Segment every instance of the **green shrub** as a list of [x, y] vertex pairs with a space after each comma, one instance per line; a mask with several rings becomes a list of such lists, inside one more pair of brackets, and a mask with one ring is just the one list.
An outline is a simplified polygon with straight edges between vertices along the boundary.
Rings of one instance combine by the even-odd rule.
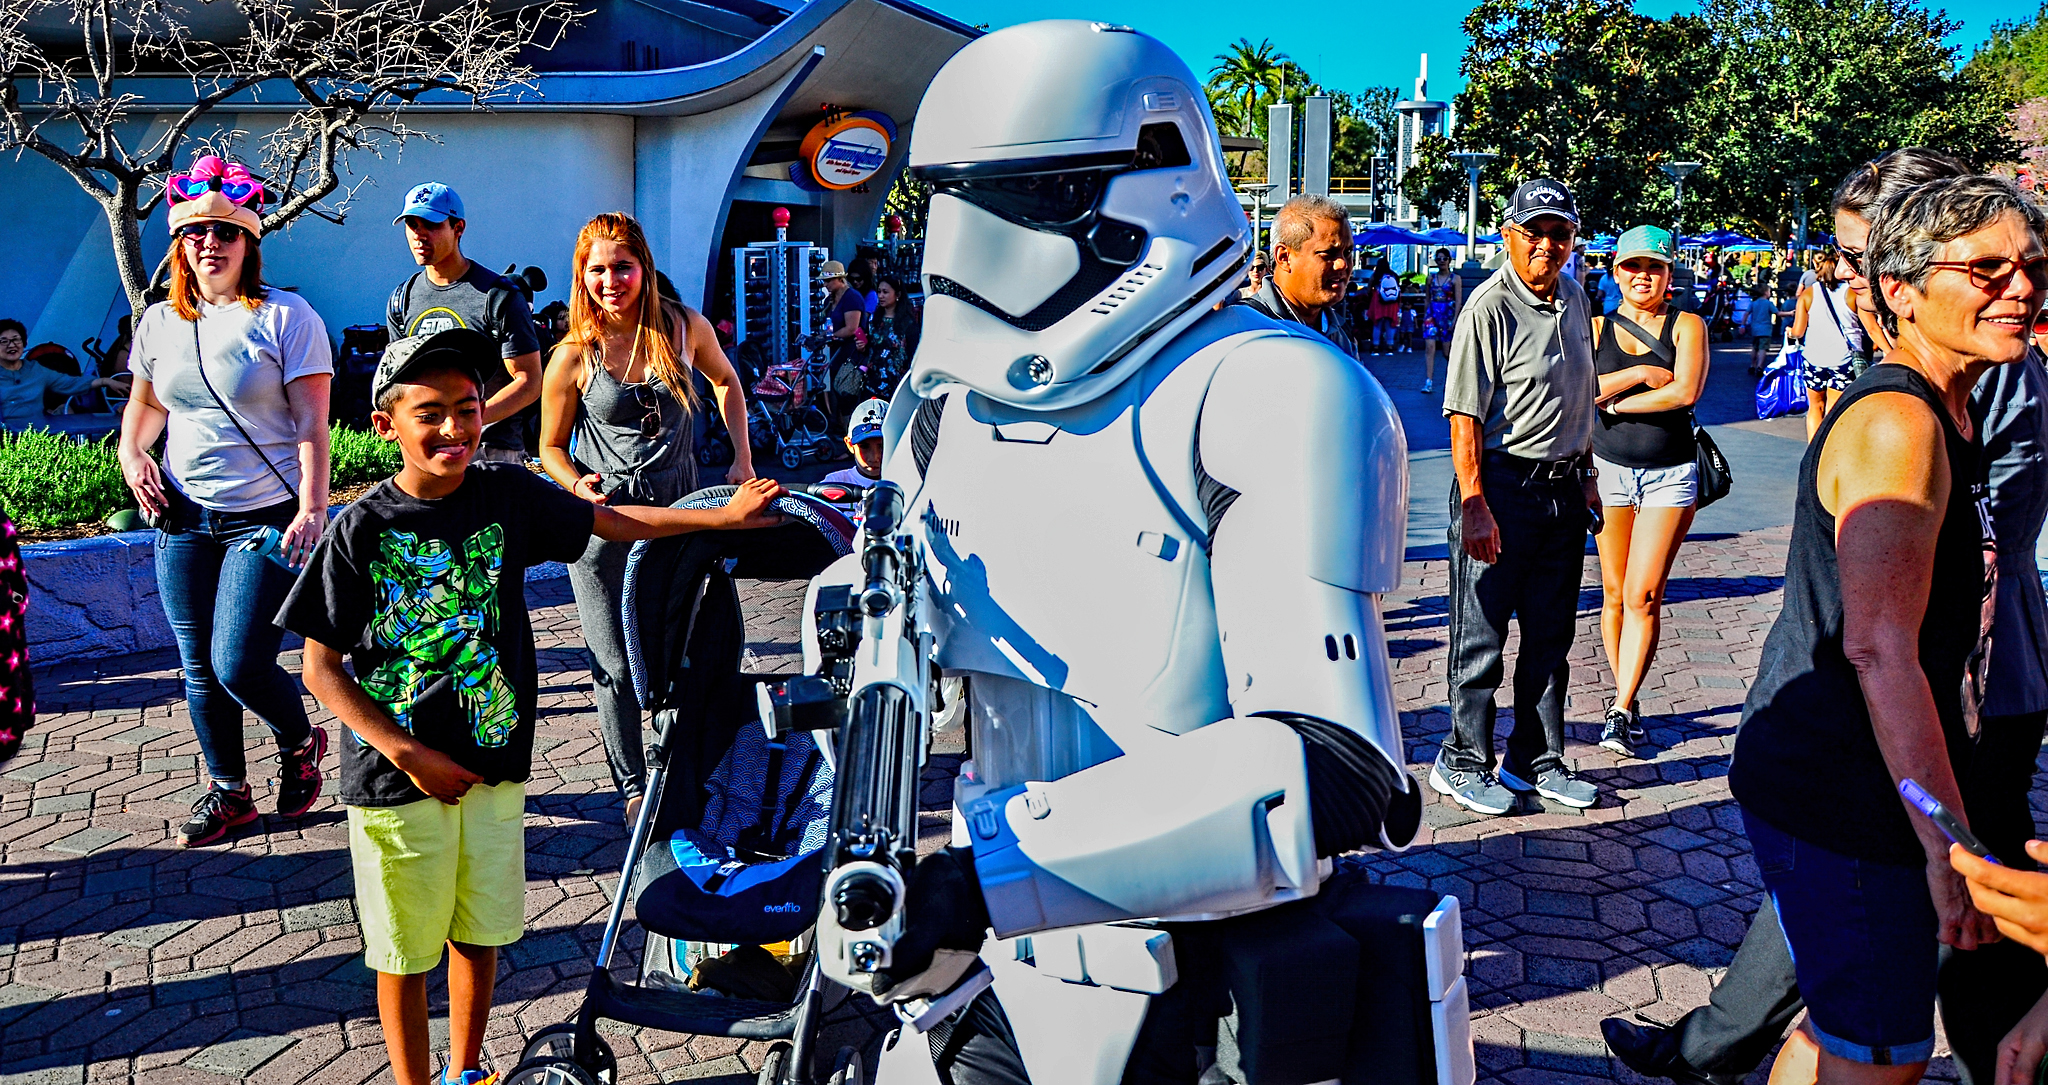
[[[22, 529], [36, 531], [100, 522], [115, 512], [134, 504], [120, 470], [114, 435], [91, 443], [48, 431], [34, 430], [17, 433], [0, 432], [0, 503]], [[336, 426], [331, 433], [332, 487], [336, 489], [380, 480], [397, 472], [401, 461], [397, 446], [372, 434]]]
[[86, 444], [70, 436], [41, 430], [16, 433], [0, 432], [0, 500], [14, 521], [25, 530], [42, 530], [98, 521], [132, 502], [121, 472], [112, 437]]
[[396, 474], [403, 464], [397, 443], [380, 438], [375, 433], [350, 429], [336, 425], [331, 432], [331, 487], [336, 489], [382, 480]]

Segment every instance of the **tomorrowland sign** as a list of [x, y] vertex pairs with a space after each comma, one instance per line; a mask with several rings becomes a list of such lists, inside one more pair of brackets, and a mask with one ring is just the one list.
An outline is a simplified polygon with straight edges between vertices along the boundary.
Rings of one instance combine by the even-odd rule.
[[885, 114], [869, 110], [833, 114], [813, 127], [800, 144], [798, 160], [790, 165], [790, 179], [800, 187], [809, 190], [849, 190], [864, 184], [880, 173], [886, 163], [897, 132], [895, 122]]

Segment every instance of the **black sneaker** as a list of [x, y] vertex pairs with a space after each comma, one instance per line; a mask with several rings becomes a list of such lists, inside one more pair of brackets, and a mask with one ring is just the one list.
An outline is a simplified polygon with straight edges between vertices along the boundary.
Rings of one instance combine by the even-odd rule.
[[280, 754], [280, 778], [277, 796], [277, 813], [281, 816], [295, 818], [301, 816], [316, 802], [322, 791], [323, 779], [320, 764], [328, 747], [328, 739], [323, 729], [316, 727], [312, 729], [311, 744], [302, 751], [286, 751]]
[[178, 840], [183, 847], [196, 847], [212, 843], [224, 837], [230, 829], [253, 822], [258, 817], [248, 785], [232, 791], [211, 787], [193, 804], [193, 818], [181, 827]]
[[1619, 1060], [1640, 1075], [1652, 1078], [1669, 1078], [1681, 1085], [1737, 1085], [1743, 1075], [1709, 1073], [1696, 1069], [1687, 1063], [1680, 1052], [1680, 1039], [1677, 1029], [1642, 1020], [1635, 1022], [1616, 1017], [1602, 1019], [1601, 1028], [1606, 1044]]
[[1635, 707], [1631, 705], [1626, 711], [1619, 706], [1611, 707], [1606, 714], [1599, 745], [1625, 757], [1640, 759], [1644, 756], [1641, 751], [1646, 744], [1646, 735]]

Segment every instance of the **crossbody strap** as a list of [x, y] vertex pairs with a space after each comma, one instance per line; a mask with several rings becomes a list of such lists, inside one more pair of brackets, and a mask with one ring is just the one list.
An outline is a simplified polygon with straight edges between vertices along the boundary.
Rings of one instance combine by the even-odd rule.
[[295, 501], [299, 500], [296, 489], [255, 442], [235, 413], [225, 402], [211, 383], [204, 367], [204, 359], [199, 330], [202, 314], [191, 322], [194, 334], [195, 352], [195, 365], [211, 397], [229, 419], [244, 441], [285, 488]]
[[[1635, 322], [1621, 315], [1618, 310], [1608, 315], [1608, 319], [1616, 326], [1627, 332], [1640, 343], [1647, 347], [1655, 357], [1666, 364], [1667, 368], [1675, 368], [1675, 351], [1658, 337], [1653, 336], [1644, 328]], [[1676, 317], [1676, 313], [1666, 315], [1667, 327]]]
[[[1666, 344], [1658, 337], [1653, 336], [1644, 328], [1635, 322], [1619, 314], [1619, 310], [1607, 315], [1610, 325], [1626, 331], [1639, 342], [1649, 348], [1652, 354], [1675, 372], [1675, 350], [1672, 345]], [[1677, 318], [1677, 313], [1673, 312], [1666, 315], [1666, 329], [1675, 332], [1673, 323]], [[1688, 413], [1696, 430], [1700, 427], [1692, 409], [1688, 407]]]

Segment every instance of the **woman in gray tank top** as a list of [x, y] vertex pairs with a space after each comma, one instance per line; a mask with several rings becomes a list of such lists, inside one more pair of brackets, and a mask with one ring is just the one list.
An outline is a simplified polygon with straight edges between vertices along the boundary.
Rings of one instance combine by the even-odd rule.
[[[739, 377], [716, 343], [715, 333], [701, 314], [663, 301], [655, 290], [656, 269], [638, 223], [622, 213], [607, 213], [587, 223], [577, 239], [569, 332], [553, 353], [543, 384], [539, 455], [544, 468], [558, 483], [588, 501], [613, 505], [669, 505], [697, 488], [694, 447], [696, 397], [692, 371], [706, 376], [737, 448], [727, 479], [735, 483], [754, 477], [747, 439], [746, 409]], [[628, 544], [593, 539], [581, 559], [570, 567], [609, 767], [631, 825], [644, 790], [645, 759], [640, 710], [630, 686], [620, 614]]]

